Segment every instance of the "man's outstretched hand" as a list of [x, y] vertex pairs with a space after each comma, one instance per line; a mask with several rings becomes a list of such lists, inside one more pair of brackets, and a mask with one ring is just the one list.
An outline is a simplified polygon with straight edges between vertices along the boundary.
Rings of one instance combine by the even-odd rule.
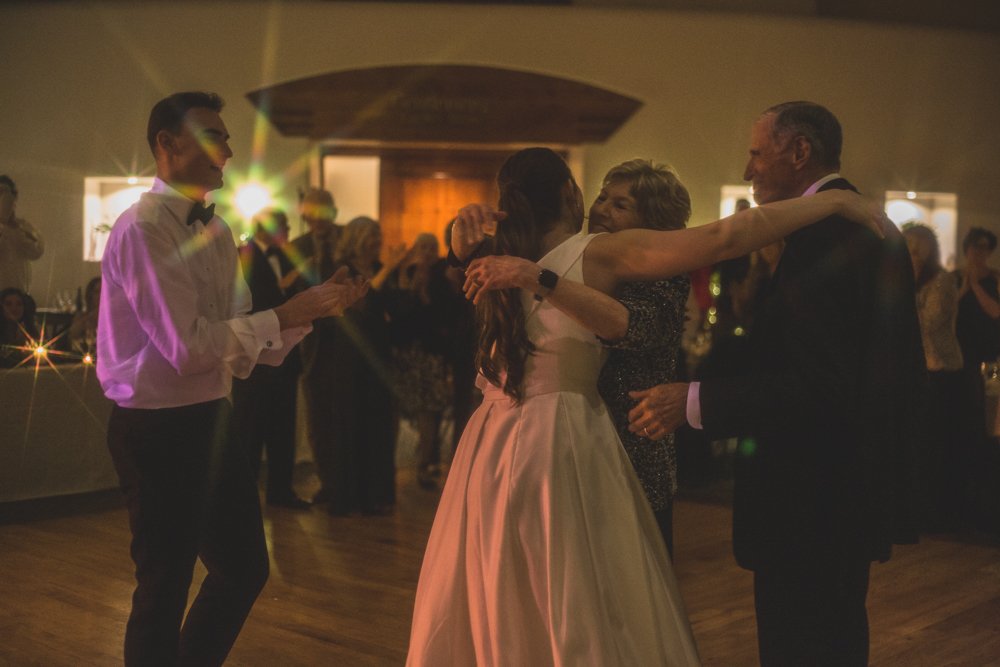
[[317, 318], [342, 315], [344, 311], [367, 293], [369, 286], [368, 281], [361, 276], [351, 277], [348, 267], [343, 266], [325, 282], [297, 294], [283, 304], [274, 309], [279, 321], [279, 328], [283, 330], [310, 325]]

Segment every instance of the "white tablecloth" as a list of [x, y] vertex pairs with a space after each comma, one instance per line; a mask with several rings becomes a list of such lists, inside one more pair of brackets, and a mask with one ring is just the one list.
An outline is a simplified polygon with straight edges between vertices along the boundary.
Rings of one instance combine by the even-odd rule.
[[106, 427], [112, 403], [104, 397], [92, 366], [62, 365], [52, 368], [44, 364], [36, 371], [34, 366], [0, 371], [0, 502], [20, 500], [93, 491], [116, 487], [118, 481], [106, 444]]

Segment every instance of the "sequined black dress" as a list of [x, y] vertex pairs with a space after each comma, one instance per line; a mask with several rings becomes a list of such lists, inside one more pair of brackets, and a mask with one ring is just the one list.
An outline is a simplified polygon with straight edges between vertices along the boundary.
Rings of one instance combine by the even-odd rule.
[[628, 392], [676, 380], [677, 360], [685, 318], [685, 307], [690, 287], [690, 279], [684, 275], [651, 283], [627, 283], [616, 297], [629, 309], [629, 323], [626, 335], [618, 341], [603, 341], [610, 353], [599, 377], [598, 388], [601, 396], [608, 406], [620, 438], [653, 510], [658, 511], [668, 508], [676, 488], [676, 454], [673, 434], [655, 442], [628, 431], [628, 412], [635, 406], [635, 400], [629, 397]]

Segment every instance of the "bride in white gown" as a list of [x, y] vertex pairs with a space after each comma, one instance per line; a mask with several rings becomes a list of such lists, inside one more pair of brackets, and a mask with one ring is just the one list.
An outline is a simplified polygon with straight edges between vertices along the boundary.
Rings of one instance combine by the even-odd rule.
[[484, 401], [468, 423], [452, 463], [428, 543], [418, 584], [407, 666], [595, 666], [698, 665], [698, 655], [668, 555], [643, 492], [596, 388], [604, 351], [594, 335], [539, 297], [553, 285], [515, 285], [504, 269], [502, 254], [530, 258], [558, 277], [585, 283], [612, 295], [618, 282], [665, 278], [769, 244], [796, 229], [835, 212], [876, 227], [883, 223], [858, 196], [842, 190], [762, 207], [702, 227], [668, 232], [638, 230], [598, 235], [582, 235], [583, 199], [564, 161], [550, 150], [537, 148], [520, 151], [507, 160], [499, 175], [501, 214], [479, 205], [463, 208], [452, 235], [459, 256], [482, 240], [488, 218], [500, 219], [492, 245], [498, 256], [475, 261], [468, 270], [469, 296], [476, 298], [483, 332], [479, 362]]

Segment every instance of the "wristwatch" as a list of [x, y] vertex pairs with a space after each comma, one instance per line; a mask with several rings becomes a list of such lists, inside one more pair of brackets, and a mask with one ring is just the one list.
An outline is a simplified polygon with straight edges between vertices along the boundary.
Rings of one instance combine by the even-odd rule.
[[534, 300], [541, 301], [547, 297], [556, 286], [559, 276], [554, 272], [548, 269], [541, 269], [537, 280], [539, 288], [534, 295]]

